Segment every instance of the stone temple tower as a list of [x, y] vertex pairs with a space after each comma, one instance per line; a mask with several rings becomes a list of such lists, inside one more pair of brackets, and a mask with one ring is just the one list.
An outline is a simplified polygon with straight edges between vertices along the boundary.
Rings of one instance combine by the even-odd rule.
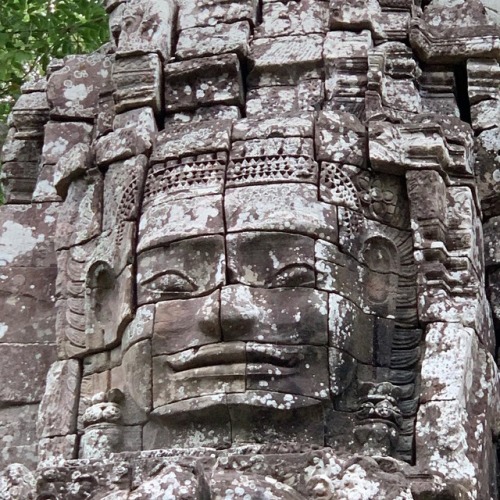
[[10, 130], [2, 154], [5, 203], [0, 209], [0, 499], [65, 500], [231, 499], [490, 500], [498, 498], [497, 438], [500, 431], [500, 398], [496, 342], [500, 329], [500, 28], [493, 11], [476, 0], [105, 0], [110, 22], [110, 42], [94, 53], [52, 61], [45, 79], [27, 84], [9, 119]]

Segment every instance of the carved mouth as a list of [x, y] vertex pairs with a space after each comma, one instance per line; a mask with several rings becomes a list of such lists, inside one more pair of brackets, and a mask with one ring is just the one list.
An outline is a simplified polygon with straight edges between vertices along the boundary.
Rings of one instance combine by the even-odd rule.
[[177, 354], [169, 355], [167, 363], [168, 367], [176, 374], [182, 373], [183, 377], [189, 378], [229, 376], [234, 375], [255, 375], [286, 376], [296, 372], [298, 368], [299, 358], [295, 353], [283, 353], [277, 348], [275, 353], [264, 350], [259, 346], [249, 346], [242, 342], [227, 342], [207, 345], [187, 350]]
[[246, 361], [246, 352], [245, 343], [225, 343], [211, 344], [186, 350], [179, 353], [168, 356], [168, 366], [175, 372], [182, 372], [195, 369], [225, 365], [244, 364]]

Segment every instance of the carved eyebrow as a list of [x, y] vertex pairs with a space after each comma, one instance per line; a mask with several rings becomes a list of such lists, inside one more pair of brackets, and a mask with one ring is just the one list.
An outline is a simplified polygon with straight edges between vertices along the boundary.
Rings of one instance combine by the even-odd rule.
[[[177, 270], [167, 270], [155, 274], [152, 276], [143, 280], [141, 280], [140, 285], [145, 287], [150, 290], [160, 293], [165, 293], [169, 292], [171, 293], [176, 291], [183, 292], [192, 292], [197, 291], [198, 287], [194, 281], [189, 277], [183, 273]], [[177, 283], [173, 282], [172, 287], [180, 285], [186, 287], [182, 290], [167, 290], [156, 289], [146, 286], [159, 280], [165, 277], [169, 277], [181, 279]]]
[[[276, 271], [269, 279], [265, 281], [265, 286], [277, 285], [276, 280], [282, 279], [284, 280], [288, 279], [301, 278], [309, 277], [305, 273], [312, 272], [312, 280], [309, 280], [305, 283], [313, 285], [315, 284], [315, 270], [310, 264], [304, 263], [295, 263], [286, 265]], [[304, 282], [300, 284], [295, 286], [304, 286]], [[286, 273], [290, 273], [290, 275], [286, 277]], [[299, 272], [301, 274], [296, 274]]]

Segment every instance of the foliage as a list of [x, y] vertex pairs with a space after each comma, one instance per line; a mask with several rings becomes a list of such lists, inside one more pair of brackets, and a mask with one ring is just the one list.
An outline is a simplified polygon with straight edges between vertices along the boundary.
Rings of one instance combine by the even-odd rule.
[[99, 0], [0, 0], [0, 121], [4, 121], [12, 105], [19, 95], [22, 83], [28, 79], [42, 74], [52, 57], [60, 57], [72, 53], [86, 53], [96, 49], [108, 39], [107, 17]]

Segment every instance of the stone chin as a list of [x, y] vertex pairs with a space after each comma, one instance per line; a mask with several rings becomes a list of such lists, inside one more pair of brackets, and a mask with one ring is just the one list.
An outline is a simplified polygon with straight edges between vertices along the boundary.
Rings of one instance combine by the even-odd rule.
[[[190, 436], [194, 427], [201, 430], [196, 444], [202, 446], [227, 447], [239, 443], [258, 443], [301, 440], [305, 435], [307, 443], [324, 444], [323, 422], [325, 401], [330, 401], [327, 354], [325, 347], [302, 345], [295, 346], [235, 341], [210, 344], [169, 355], [154, 357], [153, 362], [153, 374], [161, 382], [153, 385], [153, 410], [150, 415], [151, 420], [156, 422], [159, 434], [169, 435], [168, 445], [184, 447], [191, 442]], [[219, 433], [222, 438], [214, 441], [213, 436]]]
[[290, 443], [324, 446], [324, 413], [323, 402], [317, 399], [299, 395], [281, 393], [273, 391], [245, 390], [244, 392], [206, 395], [175, 402], [156, 408], [150, 415], [150, 421], [146, 426], [144, 432], [144, 441], [146, 450], [150, 441], [150, 449], [158, 448], [160, 443], [169, 448], [204, 447], [220, 449], [233, 447], [244, 444], [259, 443], [267, 444]]

